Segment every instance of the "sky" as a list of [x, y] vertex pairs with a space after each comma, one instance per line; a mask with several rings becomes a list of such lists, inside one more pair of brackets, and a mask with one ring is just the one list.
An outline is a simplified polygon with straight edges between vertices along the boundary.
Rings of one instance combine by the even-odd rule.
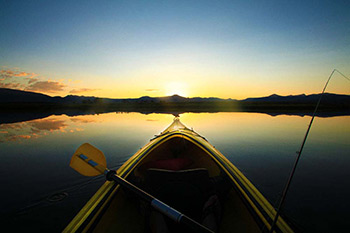
[[[214, 97], [239, 99], [276, 94], [282, 95], [319, 93], [333, 69], [337, 69], [349, 77], [350, 73], [350, 1], [345, 0], [321, 1], [192, 1], [88, 1], [38, 1], [0, 0], [0, 87], [10, 88], [44, 93], [52, 96], [79, 95], [115, 98], [135, 98], [143, 96], [162, 96], [176, 94], [189, 97]], [[350, 94], [350, 82], [335, 74], [328, 89], [329, 92]]]

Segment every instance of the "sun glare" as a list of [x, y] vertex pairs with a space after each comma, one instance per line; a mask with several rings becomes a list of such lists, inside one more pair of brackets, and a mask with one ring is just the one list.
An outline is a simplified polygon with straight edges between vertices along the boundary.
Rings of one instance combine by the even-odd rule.
[[165, 87], [165, 92], [166, 96], [177, 95], [184, 96], [182, 97], [187, 97], [188, 95], [188, 89], [186, 84], [184, 83], [174, 82], [170, 82], [172, 83], [168, 83]]

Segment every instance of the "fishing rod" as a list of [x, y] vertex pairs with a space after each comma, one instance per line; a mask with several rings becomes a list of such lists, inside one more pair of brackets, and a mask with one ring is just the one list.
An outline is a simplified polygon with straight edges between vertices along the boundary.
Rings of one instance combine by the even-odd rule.
[[312, 125], [317, 111], [320, 104], [322, 98], [329, 83], [335, 72], [339, 73], [342, 76], [350, 82], [350, 78], [349, 78], [336, 69], [334, 69], [331, 73], [327, 81], [319, 98], [313, 113], [309, 124], [305, 135], [300, 148], [297, 152], [297, 156], [289, 177], [285, 187], [280, 201], [277, 209], [275, 217], [270, 229], [269, 233], [272, 233], [279, 217], [280, 213], [290, 186], [292, 180], [298, 164], [300, 158], [305, 144]]

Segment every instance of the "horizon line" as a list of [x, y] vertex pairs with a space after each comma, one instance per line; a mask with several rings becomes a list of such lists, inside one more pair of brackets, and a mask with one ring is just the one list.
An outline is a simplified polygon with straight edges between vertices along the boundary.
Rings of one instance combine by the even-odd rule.
[[[19, 91], [33, 93], [40, 94], [48, 96], [52, 98], [57, 97], [64, 98], [68, 96], [87, 97], [93, 98], [110, 99], [139, 99], [144, 97], [155, 98], [162, 98], [178, 96], [178, 97], [190, 99], [195, 98], [199, 98], [208, 99], [213, 98], [225, 100], [243, 100], [251, 98], [259, 98], [275, 96], [285, 97], [292, 96], [299, 96], [303, 95], [307, 96], [312, 95], [317, 95], [322, 93], [316, 93], [308, 94], [304, 93], [298, 94], [292, 95], [294, 94], [285, 95], [281, 95], [274, 93], [269, 95], [263, 96], [261, 96], [247, 97], [243, 99], [227, 98], [213, 97], [215, 96], [205, 97], [198, 96], [192, 97], [182, 96], [178, 94], [175, 94], [167, 96], [150, 96], [146, 95], [138, 97], [131, 97], [115, 98], [94, 96], [78, 95], [73, 95], [71, 94], [63, 96], [47, 94], [39, 92], [23, 90], [19, 89], [5, 88], [0, 88], [1, 89], [5, 89]], [[340, 94], [328, 92], [324, 92], [329, 94], [344, 95], [350, 95], [348, 94]]]

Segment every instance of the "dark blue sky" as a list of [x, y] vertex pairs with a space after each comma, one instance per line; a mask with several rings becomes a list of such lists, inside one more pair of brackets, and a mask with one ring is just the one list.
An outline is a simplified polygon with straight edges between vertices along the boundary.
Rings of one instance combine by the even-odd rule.
[[[200, 90], [194, 85], [203, 80], [208, 87], [213, 81], [219, 90], [218, 81], [223, 83], [221, 97], [234, 97], [238, 90], [233, 89], [232, 94], [225, 86], [230, 84], [246, 88], [250, 94], [255, 92], [257, 87], [263, 85], [264, 92], [287, 92], [291, 85], [295, 85], [289, 92], [312, 92], [316, 90], [297, 89], [317, 80], [321, 83], [334, 68], [340, 69], [345, 73], [350, 73], [350, 1], [1, 1], [0, 14], [0, 65], [8, 69], [18, 69], [39, 74], [43, 79], [62, 80], [79, 80], [86, 89], [98, 85], [99, 95], [141, 95], [145, 89], [162, 89], [176, 78], [177, 85], [189, 89], [188, 95], [220, 95], [219, 92], [212, 92], [201, 82]], [[122, 92], [117, 86], [125, 88], [132, 85], [136, 86], [137, 92]], [[116, 86], [113, 90], [97, 80]], [[150, 82], [156, 85], [144, 85]]]

